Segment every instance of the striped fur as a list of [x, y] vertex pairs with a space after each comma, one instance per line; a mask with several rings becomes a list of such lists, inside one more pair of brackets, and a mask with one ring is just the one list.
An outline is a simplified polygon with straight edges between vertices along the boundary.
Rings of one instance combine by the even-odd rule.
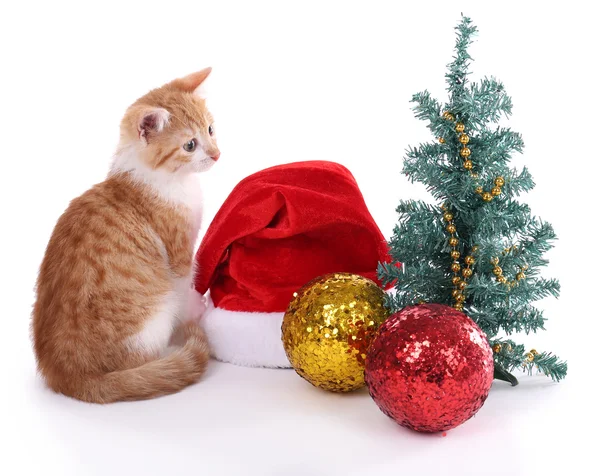
[[[205, 69], [149, 92], [128, 109], [121, 124], [121, 137], [108, 178], [74, 200], [58, 221], [48, 245], [38, 277], [32, 323], [34, 349], [40, 372], [52, 390], [84, 401], [100, 403], [151, 398], [176, 392], [199, 380], [210, 355], [206, 339], [197, 322], [204, 309], [203, 301], [191, 287], [194, 274], [193, 248], [200, 224], [201, 196], [193, 174], [209, 169], [220, 156], [211, 126], [212, 118], [202, 98], [194, 94], [211, 70]], [[169, 346], [177, 334], [183, 335], [183, 344], [173, 350]], [[197, 145], [192, 152], [183, 147], [193, 139]]]

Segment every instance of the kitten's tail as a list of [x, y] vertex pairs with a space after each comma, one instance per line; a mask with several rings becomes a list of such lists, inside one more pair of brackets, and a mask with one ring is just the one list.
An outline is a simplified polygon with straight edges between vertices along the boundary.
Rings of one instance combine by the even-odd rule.
[[202, 329], [193, 323], [187, 323], [182, 328], [186, 339], [184, 345], [166, 356], [146, 363], [136, 368], [111, 372], [96, 378], [85, 380], [73, 396], [82, 400], [94, 403], [110, 403], [120, 401], [148, 399], [174, 393], [199, 380], [205, 369], [209, 358], [209, 348], [207, 339]]

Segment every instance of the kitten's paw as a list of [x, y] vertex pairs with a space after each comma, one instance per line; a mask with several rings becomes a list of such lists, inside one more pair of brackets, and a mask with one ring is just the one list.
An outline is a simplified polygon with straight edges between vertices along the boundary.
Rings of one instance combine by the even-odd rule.
[[200, 320], [207, 308], [207, 302], [205, 297], [199, 293], [194, 289], [190, 289], [190, 294], [189, 292], [186, 314], [186, 322], [192, 322], [199, 323]]

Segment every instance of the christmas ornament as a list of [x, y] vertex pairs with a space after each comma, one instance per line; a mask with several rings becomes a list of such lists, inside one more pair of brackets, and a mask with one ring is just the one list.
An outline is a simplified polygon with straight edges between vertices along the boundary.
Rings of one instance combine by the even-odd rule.
[[208, 308], [201, 321], [209, 340], [212, 354], [216, 359], [240, 365], [259, 367], [291, 367], [281, 342], [281, 327], [284, 313], [294, 292], [319, 275], [340, 271], [354, 273], [376, 281], [377, 264], [389, 261], [385, 239], [370, 213], [355, 179], [348, 169], [337, 163], [322, 161], [307, 161], [274, 166], [246, 177], [235, 187], [221, 207], [207, 230], [196, 256], [198, 271], [195, 281], [196, 290], [202, 294], [210, 290]]
[[347, 273], [335, 273], [320, 277], [307, 284], [294, 295], [284, 316], [282, 327], [282, 338], [285, 351], [290, 362], [298, 374], [317, 387], [332, 391], [343, 392], [354, 390], [364, 385], [364, 365], [367, 349], [373, 338], [377, 329], [389, 315], [384, 305], [385, 293], [372, 281], [361, 276]]
[[449, 307], [437, 304], [424, 304], [408, 307], [389, 317], [379, 330], [367, 353], [365, 373], [365, 380], [372, 398], [383, 412], [401, 425], [418, 431], [429, 432], [443, 431], [456, 427], [474, 415], [484, 403], [492, 383], [494, 372], [493, 354], [485, 335], [477, 325], [464, 314]]

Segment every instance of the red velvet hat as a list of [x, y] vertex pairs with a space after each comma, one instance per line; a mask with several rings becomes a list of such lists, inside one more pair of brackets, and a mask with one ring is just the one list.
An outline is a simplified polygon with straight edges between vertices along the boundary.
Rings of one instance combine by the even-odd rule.
[[356, 182], [349, 170], [336, 163], [321, 161], [308, 161], [272, 167], [249, 176], [237, 185], [226, 200], [209, 227], [196, 256], [198, 270], [195, 282], [196, 289], [203, 294], [210, 290], [211, 303], [203, 321], [215, 358], [247, 366], [290, 367], [281, 342], [281, 321], [293, 293], [315, 277], [332, 272], [351, 272], [377, 281], [376, 270], [378, 262], [389, 261], [386, 241], [369, 212]]

